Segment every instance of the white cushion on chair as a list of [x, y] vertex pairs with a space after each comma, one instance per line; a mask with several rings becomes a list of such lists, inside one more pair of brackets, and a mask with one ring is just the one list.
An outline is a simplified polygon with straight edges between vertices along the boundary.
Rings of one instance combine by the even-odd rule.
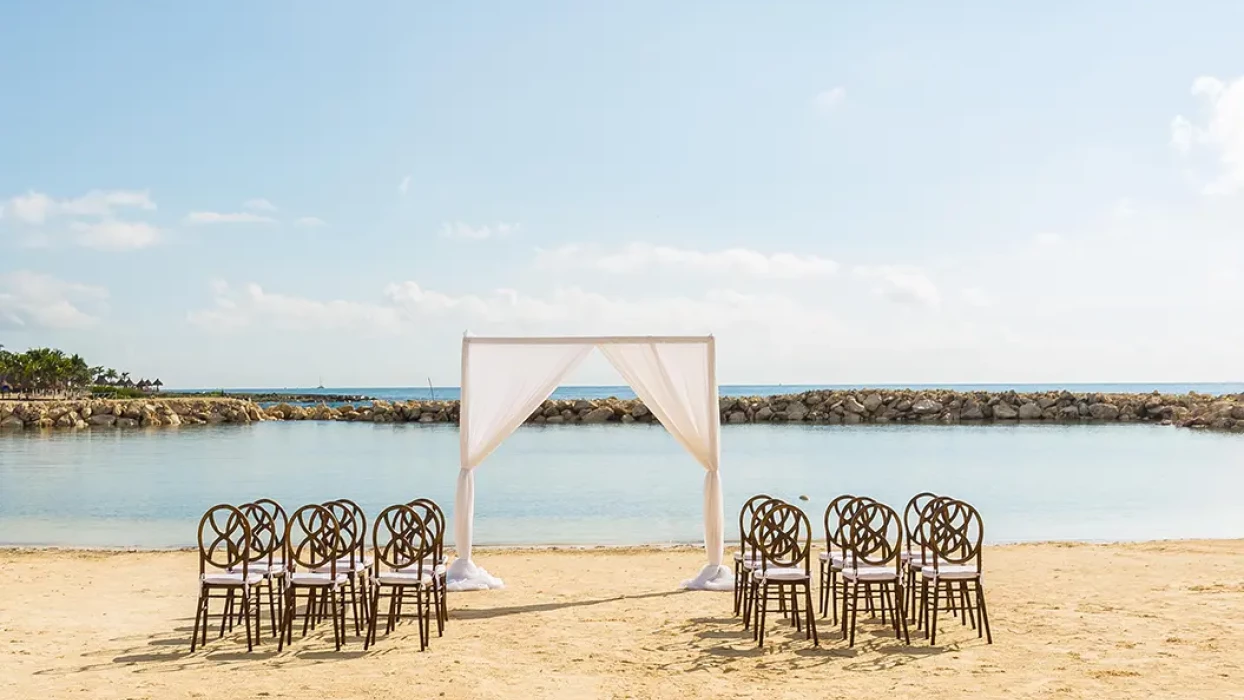
[[894, 567], [884, 566], [862, 566], [857, 569], [853, 568], [845, 568], [842, 572], [844, 579], [851, 581], [859, 580], [857, 581], [871, 582], [897, 580], [898, 574]]
[[795, 581], [806, 580], [810, 578], [810, 574], [801, 568], [789, 567], [776, 567], [765, 569], [758, 569], [753, 572], [753, 577], [757, 580], [784, 581]]
[[253, 585], [263, 580], [263, 574], [249, 571], [244, 581], [240, 571], [222, 573], [204, 574], [201, 579], [203, 583], [211, 585], [234, 586]]
[[959, 565], [941, 564], [936, 570], [931, 566], [924, 566], [921, 571], [924, 577], [932, 579], [963, 580], [968, 580], [977, 578], [979, 574], [975, 566], [965, 565]]
[[289, 579], [291, 584], [301, 586], [321, 586], [340, 585], [346, 583], [347, 577], [345, 573], [338, 573], [334, 579], [329, 572], [292, 572]]
[[432, 575], [426, 571], [421, 575], [415, 571], [388, 571], [379, 573], [376, 578], [377, 582], [386, 585], [413, 585], [422, 584], [429, 585], [433, 582]]
[[[270, 566], [266, 560], [261, 562], [252, 562], [248, 564], [247, 569], [248, 573], [258, 573], [262, 575], [278, 574], [283, 571], [283, 563], [279, 561], [273, 561]], [[242, 569], [241, 565], [228, 569], [232, 573], [236, 572], [240, 573]]]

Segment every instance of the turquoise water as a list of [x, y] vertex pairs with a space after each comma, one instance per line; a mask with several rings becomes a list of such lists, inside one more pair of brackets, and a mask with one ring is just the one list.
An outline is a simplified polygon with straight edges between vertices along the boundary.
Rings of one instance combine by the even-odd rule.
[[[746, 497], [761, 491], [800, 502], [818, 524], [828, 499], [844, 492], [867, 494], [901, 508], [911, 494], [927, 489], [972, 500], [983, 512], [990, 542], [1062, 539], [1109, 540], [1244, 536], [1244, 435], [1211, 433], [1147, 425], [1017, 425], [1009, 426], [729, 426], [722, 430], [723, 478], [729, 537], [737, 537], [737, 509]], [[288, 507], [340, 497], [354, 498], [372, 515], [391, 502], [427, 495], [451, 509], [457, 473], [458, 435], [455, 426], [311, 422], [274, 422], [143, 431], [23, 432], [0, 434], [0, 544], [164, 547], [193, 545], [198, 516], [211, 504], [275, 497]], [[484, 544], [617, 544], [695, 542], [701, 538], [702, 469], [658, 426], [524, 426], [477, 470], [476, 539]]]

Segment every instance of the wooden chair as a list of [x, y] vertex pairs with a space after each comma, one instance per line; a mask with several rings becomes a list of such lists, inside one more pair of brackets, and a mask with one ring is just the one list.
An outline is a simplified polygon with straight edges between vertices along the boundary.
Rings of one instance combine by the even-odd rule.
[[832, 614], [832, 624], [839, 624], [838, 611], [838, 601], [842, 586], [839, 575], [850, 559], [849, 549], [850, 525], [855, 512], [863, 504], [873, 502], [872, 498], [855, 496], [847, 494], [836, 497], [827, 506], [824, 517], [824, 524], [826, 535], [826, 550], [819, 555], [820, 565], [820, 583], [821, 613], [823, 617]]
[[297, 598], [299, 590], [305, 590], [307, 597], [303, 623], [303, 633], [327, 611], [332, 617], [335, 649], [339, 650], [344, 643], [344, 589], [348, 576], [337, 567], [341, 553], [348, 550], [338, 520], [327, 507], [316, 504], [300, 507], [290, 518], [287, 524], [283, 559], [286, 567], [285, 601], [282, 630], [279, 636], [279, 651], [287, 643], [292, 643], [292, 629], [297, 610]]
[[739, 517], [740, 549], [734, 555], [734, 604], [733, 615], [739, 615], [744, 606], [744, 597], [749, 585], [750, 571], [759, 563], [759, 554], [753, 546], [749, 545], [748, 536], [748, 529], [752, 527], [752, 521], [757, 509], [763, 502], [773, 500], [768, 494], [758, 494], [748, 499], [740, 510]]
[[[741, 545], [751, 553], [742, 562], [743, 575], [745, 580], [745, 589], [742, 614], [745, 630], [751, 628], [756, 614], [756, 604], [760, 591], [760, 582], [753, 577], [752, 573], [763, 565], [759, 547], [759, 535], [769, 511], [778, 506], [787, 503], [781, 499], [771, 497], [755, 503], [745, 529], [742, 530]], [[781, 605], [781, 610], [785, 613], [785, 600]]]
[[842, 618], [844, 639], [849, 628], [849, 645], [854, 646], [861, 591], [870, 605], [876, 593], [876, 605], [881, 611], [883, 624], [888, 612], [896, 636], [911, 644], [904, 607], [903, 582], [901, 566], [902, 524], [896, 512], [884, 504], [871, 501], [860, 503], [850, 520], [847, 559], [841, 573], [844, 585]]
[[[194, 627], [191, 640], [191, 653], [198, 644], [206, 645], [210, 603], [214, 593], [224, 593], [224, 603], [220, 625], [220, 637], [232, 626], [235, 596], [241, 595], [241, 616], [245, 622], [248, 652], [258, 643], [258, 585], [263, 579], [262, 574], [250, 570], [253, 538], [246, 516], [239, 508], [226, 504], [219, 504], [209, 509], [200, 520], [198, 531], [199, 561], [199, 590]], [[252, 635], [252, 620], [256, 634]]]
[[923, 521], [926, 511], [931, 503], [942, 498], [931, 492], [922, 492], [912, 497], [905, 506], [903, 514], [904, 534], [904, 545], [902, 553], [902, 559], [906, 598], [906, 608], [909, 613], [918, 610], [917, 588], [917, 579], [924, 564]]
[[984, 636], [991, 645], [992, 640], [983, 585], [983, 521], [977, 509], [964, 501], [945, 498], [929, 504], [924, 547], [931, 562], [921, 568], [921, 613], [931, 645], [936, 643], [939, 602], [943, 596], [951, 607], [957, 602], [962, 611], [961, 624], [966, 625], [969, 620], [980, 636]]
[[[759, 647], [763, 647], [768, 604], [772, 601], [790, 601], [790, 613], [797, 630], [804, 629], [806, 637], [813, 640], [815, 645], [819, 646], [811, 595], [812, 580], [811, 569], [811, 523], [801, 509], [789, 504], [780, 503], [767, 510], [755, 537], [761, 556], [761, 566], [752, 571], [752, 578], [758, 583], [756, 636]], [[803, 591], [805, 620], [800, 620], [799, 593]]]
[[[369, 583], [372, 562], [366, 551], [367, 518], [361, 508], [350, 499], [339, 499], [321, 504], [333, 514], [340, 526], [341, 540], [335, 563], [336, 570], [346, 575], [346, 584], [342, 594], [347, 596], [356, 636], [361, 636], [366, 628], [367, 602], [366, 589]], [[321, 567], [317, 572], [326, 573], [329, 567]], [[327, 604], [327, 600], [321, 599], [322, 608]]]
[[435, 557], [436, 520], [430, 509], [398, 504], [386, 508], [376, 519], [373, 529], [373, 549], [377, 570], [371, 593], [368, 631], [363, 643], [366, 650], [376, 640], [381, 596], [387, 595], [389, 600], [386, 627], [386, 634], [391, 632], [401, 615], [401, 609], [406, 595], [412, 594], [420, 638], [420, 651], [426, 649], [430, 636], [429, 618], [437, 604], [433, 597], [436, 584], [435, 564], [428, 566], [429, 559]]
[[417, 510], [424, 508], [433, 519], [434, 533], [434, 548], [433, 555], [424, 563], [431, 566], [435, 580], [433, 593], [438, 612], [437, 622], [438, 628], [438, 636], [442, 635], [444, 626], [448, 623], [447, 592], [447, 558], [444, 552], [444, 536], [446, 529], [446, 521], [444, 513], [440, 506], [431, 499], [419, 498], [406, 504]]

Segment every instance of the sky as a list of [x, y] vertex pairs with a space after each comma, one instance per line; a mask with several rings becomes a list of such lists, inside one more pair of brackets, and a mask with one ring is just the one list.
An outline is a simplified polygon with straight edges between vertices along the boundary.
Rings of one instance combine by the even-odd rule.
[[[855, 3], [776, 2], [401, 2], [35, 3], [0, 0], [0, 343], [11, 349], [50, 345], [176, 387], [378, 386], [457, 385], [461, 335], [715, 334], [721, 383], [1237, 381], [1244, 373], [1244, 2]], [[620, 380], [600, 361], [586, 364], [572, 383], [616, 384]]]

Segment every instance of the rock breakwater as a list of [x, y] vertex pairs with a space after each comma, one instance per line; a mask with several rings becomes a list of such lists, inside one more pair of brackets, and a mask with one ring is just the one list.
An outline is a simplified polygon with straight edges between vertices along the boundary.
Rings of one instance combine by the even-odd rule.
[[[947, 390], [826, 390], [787, 395], [719, 398], [722, 424], [787, 423], [852, 425], [869, 423], [1004, 424], [1023, 422], [1086, 423], [1145, 422], [1201, 429], [1244, 431], [1244, 395], [1216, 396], [1197, 394], [1111, 394], [1058, 391], [1035, 393], [997, 392], [962, 392]], [[293, 420], [442, 424], [458, 422], [458, 401], [374, 401], [360, 404], [300, 406], [283, 403], [264, 408], [249, 400], [224, 398], [148, 400], [0, 401], [0, 429], [55, 428], [125, 428]], [[611, 398], [598, 400], [547, 400], [527, 418], [527, 424], [558, 424], [653, 423], [660, 422], [640, 400]]]

